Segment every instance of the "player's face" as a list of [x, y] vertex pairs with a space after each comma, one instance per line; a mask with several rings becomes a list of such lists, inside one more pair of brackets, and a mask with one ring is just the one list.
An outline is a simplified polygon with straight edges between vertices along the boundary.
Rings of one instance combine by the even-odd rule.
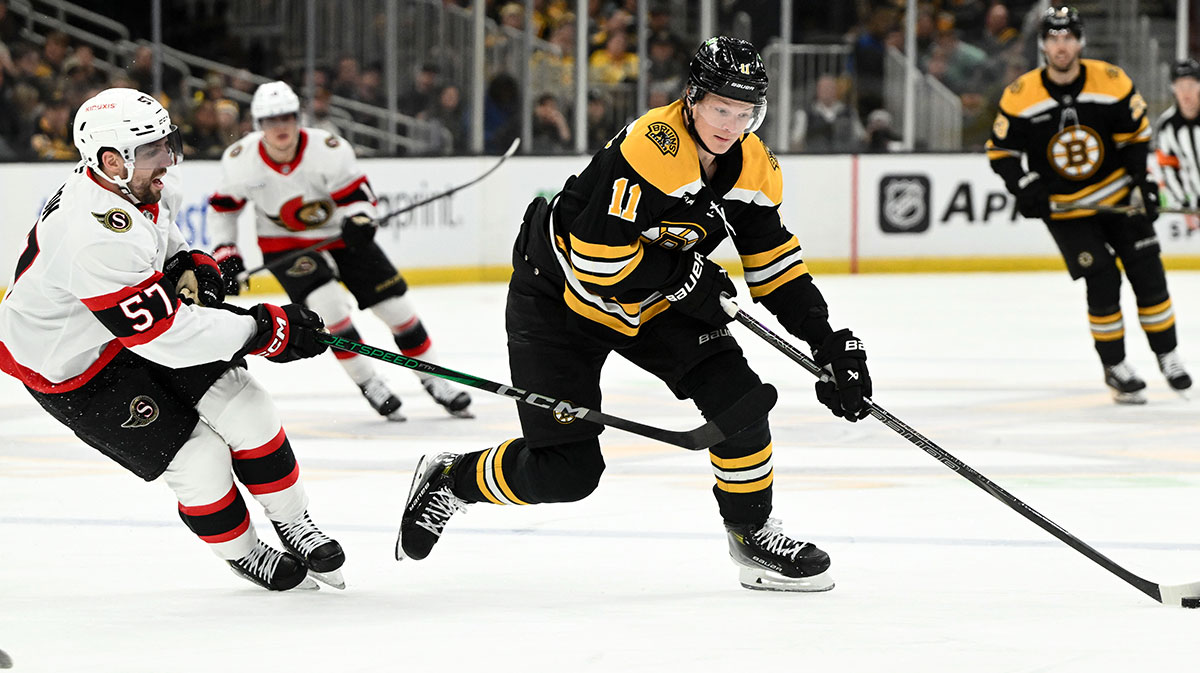
[[1176, 79], [1172, 87], [1179, 110], [1184, 117], [1192, 119], [1200, 115], [1200, 80], [1189, 76]]
[[1061, 72], [1070, 70], [1078, 63], [1083, 45], [1074, 34], [1067, 30], [1053, 30], [1043, 38], [1043, 47], [1048, 67]]
[[168, 167], [175, 165], [176, 161], [175, 151], [171, 144], [170, 139], [165, 137], [157, 141], [140, 146], [135, 150], [134, 169], [127, 187], [143, 203], [158, 203], [161, 199], [163, 187], [162, 179]]
[[292, 113], [259, 119], [259, 124], [264, 134], [264, 141], [275, 150], [283, 152], [290, 151], [296, 147], [299, 137], [299, 131], [297, 115]]
[[710, 151], [716, 154], [725, 154], [747, 129], [754, 117], [754, 104], [735, 100], [713, 94], [707, 94], [698, 102], [692, 106], [694, 123], [697, 134]]

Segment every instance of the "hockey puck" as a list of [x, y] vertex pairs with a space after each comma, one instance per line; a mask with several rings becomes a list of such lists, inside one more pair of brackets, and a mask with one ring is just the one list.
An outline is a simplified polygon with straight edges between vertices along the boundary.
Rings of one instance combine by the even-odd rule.
[[1181, 603], [1182, 607], [1187, 608], [1195, 609], [1200, 607], [1200, 597], [1185, 597], [1181, 599]]
[[0, 669], [11, 669], [13, 665], [12, 660], [7, 653], [0, 649]]

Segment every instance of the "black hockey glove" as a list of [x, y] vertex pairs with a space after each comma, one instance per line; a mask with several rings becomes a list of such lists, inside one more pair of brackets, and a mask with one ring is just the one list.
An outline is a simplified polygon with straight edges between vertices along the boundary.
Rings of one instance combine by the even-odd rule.
[[365, 246], [373, 240], [377, 228], [374, 221], [368, 216], [364, 214], [356, 214], [344, 220], [342, 224], [342, 238], [349, 250], [355, 250]]
[[282, 363], [317, 356], [329, 347], [317, 340], [317, 334], [324, 326], [323, 320], [318, 314], [299, 304], [288, 304], [282, 307], [269, 304], [258, 304], [250, 309], [249, 314], [256, 320], [257, 326], [256, 332], [247, 343], [239, 354], [261, 355], [275, 362]]
[[1050, 215], [1049, 193], [1048, 188], [1039, 173], [1031, 171], [1020, 178], [1015, 186], [1013, 192], [1017, 199], [1018, 210], [1023, 217], [1039, 219], [1048, 219]]
[[1140, 186], [1141, 194], [1146, 217], [1149, 223], [1153, 223], [1157, 218], [1159, 213], [1160, 197], [1158, 185], [1152, 180], [1148, 180]]
[[711, 325], [720, 326], [728, 324], [733, 318], [721, 308], [720, 297], [722, 293], [731, 297], [736, 295], [736, 288], [723, 268], [700, 253], [693, 253], [694, 257], [682, 280], [662, 291], [673, 307], [690, 316]]
[[176, 292], [190, 302], [195, 302], [202, 306], [214, 307], [224, 301], [225, 290], [221, 272], [216, 261], [206, 253], [199, 250], [181, 251], [168, 260], [164, 266], [163, 274], [175, 288]]
[[814, 351], [814, 360], [825, 369], [832, 370], [833, 380], [816, 382], [816, 394], [819, 401], [831, 410], [834, 415], [854, 423], [870, 414], [863, 400], [872, 396], [872, 383], [866, 364], [867, 357], [862, 342], [847, 329], [841, 329], [828, 336], [820, 347]]
[[214, 249], [212, 256], [216, 261], [224, 281], [226, 294], [230, 296], [238, 296], [241, 291], [241, 285], [237, 275], [246, 270], [243, 259], [234, 243], [222, 243]]

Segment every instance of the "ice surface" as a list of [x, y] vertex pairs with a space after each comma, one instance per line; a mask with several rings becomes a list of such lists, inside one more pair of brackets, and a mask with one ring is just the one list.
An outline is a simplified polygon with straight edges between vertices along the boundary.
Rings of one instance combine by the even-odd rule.
[[[273, 595], [237, 578], [183, 527], [165, 484], [145, 484], [78, 441], [43, 412], [12, 378], [0, 377], [0, 647], [14, 659], [14, 671], [564, 671], [968, 671], [976, 673], [1191, 670], [1200, 649], [1200, 612], [1164, 608], [1010, 510], [873, 419], [851, 425], [834, 418], [815, 402], [810, 376], [741, 327], [731, 326], [758, 372], [781, 390], [773, 417], [776, 513], [791, 534], [815, 541], [831, 553], [837, 588], [825, 594], [791, 595], [750, 592], [739, 588], [711, 495], [712, 477], [706, 457], [612, 430], [603, 433], [608, 470], [596, 494], [580, 503], [519, 508], [476, 505], [454, 519], [429, 560], [397, 563], [392, 557], [396, 526], [415, 462], [423, 452], [479, 450], [519, 434], [513, 403], [475, 390], [476, 420], [451, 419], [422, 392], [415, 378], [396, 367], [386, 373], [403, 400], [408, 423], [391, 424], [377, 418], [330, 357], [282, 366], [255, 360], [251, 370], [272, 390], [302, 466], [314, 519], [345, 546], [347, 589]], [[867, 345], [878, 403], [1063, 527], [1138, 575], [1163, 584], [1200, 580], [1200, 401], [1187, 402], [1168, 391], [1136, 322], [1132, 295], [1125, 296], [1128, 357], [1149, 385], [1146, 407], [1117, 407], [1110, 401], [1088, 333], [1082, 286], [1060, 273], [828, 276], [819, 278], [836, 326], [851, 326]], [[502, 285], [416, 287], [411, 293], [448, 367], [507, 382]], [[702, 419], [653, 379], [614, 357], [605, 372], [605, 412], [664, 427], [694, 428]], [[1185, 363], [1200, 371], [1200, 273], [1170, 273]], [[392, 348], [386, 329], [369, 314], [357, 320], [365, 341]], [[251, 503], [260, 534], [274, 542], [270, 526]], [[766, 311], [750, 304], [742, 287], [743, 307], [771, 325]]]

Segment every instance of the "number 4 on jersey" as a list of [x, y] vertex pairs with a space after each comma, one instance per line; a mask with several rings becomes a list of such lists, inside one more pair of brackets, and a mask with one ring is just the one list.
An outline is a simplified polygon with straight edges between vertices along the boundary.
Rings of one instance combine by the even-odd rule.
[[[608, 214], [633, 223], [636, 219], [636, 210], [640, 198], [641, 188], [637, 183], [630, 185], [627, 178], [622, 177], [615, 180], [613, 187], [613, 195]], [[628, 187], [628, 199], [625, 198]]]

